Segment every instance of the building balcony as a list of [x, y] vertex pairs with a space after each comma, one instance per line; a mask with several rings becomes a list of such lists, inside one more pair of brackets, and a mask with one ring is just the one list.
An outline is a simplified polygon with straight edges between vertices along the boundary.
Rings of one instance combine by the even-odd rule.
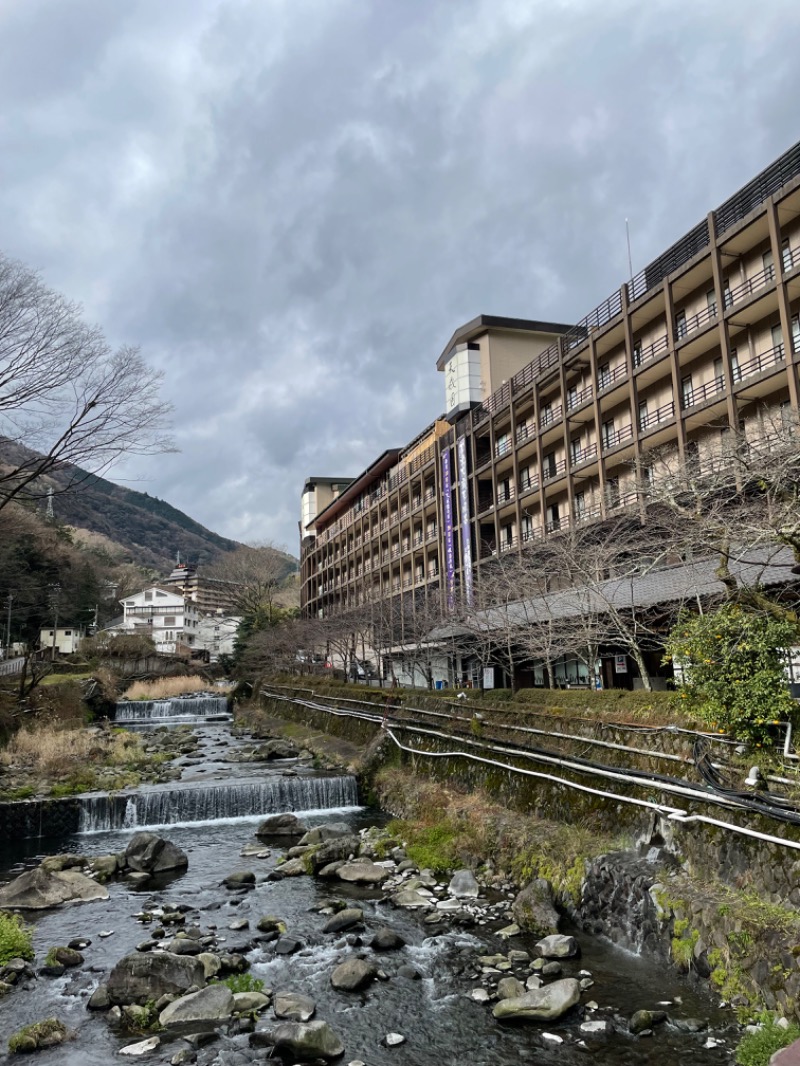
[[567, 407], [569, 411], [575, 410], [593, 398], [593, 387], [590, 385], [580, 391], [569, 393], [567, 400]]
[[542, 472], [543, 482], [546, 483], [564, 475], [566, 471], [566, 463], [565, 459], [560, 459], [549, 464], [545, 465]]
[[538, 490], [539, 486], [539, 480], [537, 476], [528, 476], [522, 475], [520, 477], [519, 494], [522, 495], [528, 492]]
[[775, 280], [775, 265], [771, 265], [749, 278], [734, 288], [726, 289], [724, 293], [724, 302], [726, 310], [738, 303], [748, 298], [755, 293], [769, 285]]
[[515, 498], [515, 491], [513, 486], [506, 489], [499, 489], [497, 493], [496, 500], [498, 505], [504, 504], [511, 501]]
[[642, 348], [635, 343], [633, 351], [633, 365], [635, 369], [657, 358], [666, 352], [669, 347], [669, 339], [667, 333], [649, 345]]
[[570, 461], [572, 466], [577, 466], [587, 462], [597, 457], [597, 445], [594, 443], [581, 448], [572, 448], [570, 454]]
[[621, 381], [627, 377], [627, 366], [623, 363], [609, 370], [602, 371], [598, 371], [597, 381], [598, 389], [598, 393], [602, 392]]
[[675, 412], [675, 403], [671, 401], [652, 412], [645, 412], [639, 416], [639, 426], [642, 431], [646, 431], [652, 429], [662, 423], [667, 422], [674, 418]]
[[563, 415], [563, 406], [559, 404], [548, 408], [544, 408], [540, 413], [540, 417], [539, 422], [541, 431], [554, 425], [562, 419]]
[[735, 364], [732, 368], [732, 375], [734, 384], [739, 384], [742, 380], [776, 368], [785, 362], [785, 345], [781, 343], [757, 355], [747, 361]]
[[704, 384], [690, 388], [686, 388], [682, 390], [682, 407], [686, 409], [703, 403], [715, 397], [718, 397], [725, 393], [725, 378], [720, 376]]
[[675, 330], [676, 342], [680, 342], [690, 334], [708, 325], [717, 318], [717, 309], [714, 303], [689, 317], [677, 315], [675, 321]]
[[607, 452], [632, 439], [633, 435], [633, 425], [628, 425], [617, 429], [602, 431], [602, 443], [603, 453]]

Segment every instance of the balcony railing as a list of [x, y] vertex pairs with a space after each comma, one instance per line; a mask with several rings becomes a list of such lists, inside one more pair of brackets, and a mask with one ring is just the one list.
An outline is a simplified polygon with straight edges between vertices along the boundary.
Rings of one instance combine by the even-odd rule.
[[680, 342], [691, 333], [707, 325], [717, 317], [717, 310], [716, 305], [711, 305], [691, 316], [682, 318], [676, 316], [675, 325], [676, 340]]
[[528, 543], [534, 540], [542, 538], [542, 529], [540, 525], [529, 529], [523, 529], [521, 537], [522, 543]]
[[597, 457], [597, 445], [593, 443], [588, 445], [583, 448], [579, 448], [571, 449], [570, 454], [570, 459], [573, 466], [579, 465]]
[[637, 368], [650, 361], [656, 358], [668, 350], [669, 344], [668, 336], [665, 334], [649, 345], [645, 347], [639, 348], [634, 347], [633, 356], [633, 367]]
[[516, 547], [518, 542], [516, 536], [513, 535], [507, 538], [501, 538], [500, 547], [500, 552], [505, 552], [511, 550]]
[[700, 404], [714, 397], [724, 393], [725, 389], [725, 378], [720, 376], [704, 384], [682, 390], [682, 405], [684, 409]]
[[734, 288], [726, 289], [724, 293], [724, 301], [726, 309], [745, 299], [774, 281], [776, 274], [774, 265], [769, 265], [763, 270], [749, 278]]
[[520, 478], [520, 482], [519, 491], [521, 495], [530, 491], [534, 491], [538, 489], [539, 485], [538, 477], [534, 476], [529, 476], [522, 475]]
[[785, 345], [781, 343], [772, 348], [744, 362], [732, 366], [732, 375], [735, 385], [745, 378], [750, 377], [771, 369], [783, 363], [785, 359]]
[[439, 570], [438, 566], [431, 568], [429, 568], [428, 573], [428, 578], [430, 579], [435, 578], [439, 576]]
[[609, 370], [604, 370], [598, 373], [598, 392], [602, 392], [613, 384], [625, 378], [627, 374], [627, 366], [623, 363]]
[[516, 437], [517, 443], [522, 443], [535, 435], [535, 425], [533, 422], [527, 423], [527, 422], [517, 427], [516, 432]]
[[607, 451], [632, 438], [633, 434], [633, 428], [631, 424], [617, 429], [611, 429], [602, 431], [601, 437], [603, 450]]
[[505, 437], [495, 443], [495, 456], [498, 458], [510, 453], [512, 449], [512, 442], [510, 437]]
[[506, 503], [514, 499], [515, 495], [515, 491], [513, 486], [506, 489], [498, 489], [496, 498], [498, 505]]
[[426, 541], [429, 542], [436, 540], [438, 535], [437, 529], [433, 528], [426, 533]]
[[592, 399], [593, 393], [593, 387], [590, 385], [579, 391], [568, 393], [567, 405], [568, 410], [573, 410]]
[[563, 409], [560, 404], [548, 408], [544, 408], [540, 413], [540, 422], [541, 430], [560, 421], [563, 415]]
[[425, 491], [423, 498], [426, 503], [434, 499], [436, 494], [435, 492], [435, 488], [430, 488]]
[[639, 426], [641, 430], [648, 430], [664, 422], [667, 422], [674, 418], [675, 410], [674, 402], [670, 401], [669, 403], [663, 405], [653, 412], [648, 412], [642, 413], [639, 417]]
[[566, 472], [566, 462], [563, 458], [549, 464], [544, 467], [542, 474], [544, 482], [550, 481], [562, 475]]
[[575, 509], [574, 520], [577, 524], [594, 520], [600, 517], [602, 512], [600, 506], [577, 508]]

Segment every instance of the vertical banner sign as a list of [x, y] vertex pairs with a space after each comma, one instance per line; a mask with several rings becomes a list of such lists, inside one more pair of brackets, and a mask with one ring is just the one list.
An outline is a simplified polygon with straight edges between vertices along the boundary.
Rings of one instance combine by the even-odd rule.
[[455, 567], [451, 469], [449, 448], [446, 448], [442, 455], [442, 482], [444, 526], [444, 542], [447, 600], [448, 611], [453, 611], [455, 606]]
[[466, 437], [462, 436], [457, 440], [457, 469], [459, 485], [460, 518], [461, 528], [461, 542], [462, 580], [467, 607], [473, 607], [473, 581], [469, 501], [469, 488], [468, 479]]

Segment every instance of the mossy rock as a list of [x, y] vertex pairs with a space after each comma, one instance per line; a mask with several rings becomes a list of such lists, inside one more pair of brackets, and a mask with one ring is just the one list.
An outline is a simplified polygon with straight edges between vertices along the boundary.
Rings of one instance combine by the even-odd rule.
[[9, 1051], [13, 1053], [27, 1053], [57, 1046], [72, 1038], [72, 1035], [63, 1022], [56, 1018], [50, 1018], [25, 1026], [12, 1035], [8, 1041]]

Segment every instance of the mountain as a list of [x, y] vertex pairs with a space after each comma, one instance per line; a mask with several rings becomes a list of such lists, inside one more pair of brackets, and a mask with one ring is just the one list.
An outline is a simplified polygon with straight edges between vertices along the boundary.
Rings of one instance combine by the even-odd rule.
[[[207, 565], [239, 547], [239, 543], [213, 532], [170, 504], [147, 493], [129, 489], [74, 467], [54, 471], [38, 480], [36, 493], [42, 500], [40, 506], [43, 511], [48, 488], [53, 488], [53, 508], [56, 519], [61, 523], [105, 537], [121, 550], [124, 558], [140, 566], [169, 574], [179, 552], [181, 560], [198, 565]], [[19, 465], [30, 452], [18, 445], [6, 440], [0, 442], [0, 466]], [[275, 549], [276, 555], [285, 560], [287, 575], [297, 568], [297, 560], [287, 553]]]

